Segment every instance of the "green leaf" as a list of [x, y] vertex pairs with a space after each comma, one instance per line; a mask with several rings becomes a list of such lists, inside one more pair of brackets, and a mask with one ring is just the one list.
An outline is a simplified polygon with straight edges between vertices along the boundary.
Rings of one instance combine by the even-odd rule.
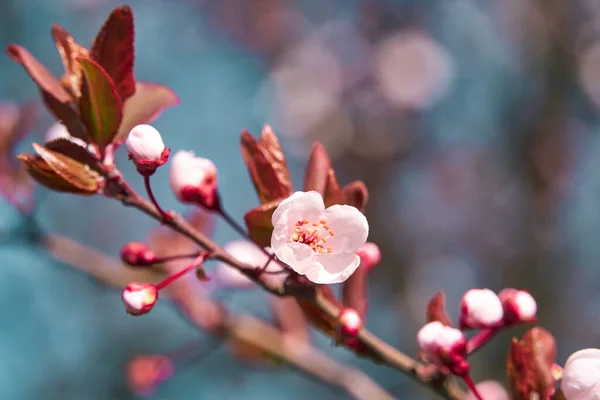
[[51, 169], [65, 181], [79, 190], [87, 194], [95, 194], [99, 188], [98, 182], [100, 178], [98, 174], [92, 171], [88, 166], [62, 154], [46, 148], [34, 142], [32, 145], [37, 153], [48, 165]]
[[270, 244], [273, 227], [271, 220], [273, 214], [282, 199], [279, 199], [274, 201], [260, 205], [247, 212], [244, 217], [245, 222], [251, 239], [263, 247], [268, 247]]
[[130, 7], [126, 6], [122, 6], [113, 10], [101, 28], [93, 43], [91, 53], [91, 58], [99, 63], [100, 66], [105, 70], [112, 80], [119, 96], [124, 101], [135, 93], [136, 89], [135, 80], [133, 72], [134, 62], [134, 22], [133, 13]]
[[114, 87], [112, 80], [102, 68], [95, 62], [89, 59], [81, 58], [77, 59], [82, 68], [83, 74], [81, 96], [79, 104], [80, 115], [89, 133], [91, 139], [99, 148], [102, 154], [106, 145], [110, 144], [117, 133], [122, 120], [122, 102]]
[[179, 100], [175, 92], [165, 86], [153, 83], [143, 82], [136, 82], [136, 91], [134, 95], [125, 101], [123, 108], [123, 118], [115, 139], [121, 141], [125, 140], [132, 128], [140, 124], [147, 124], [158, 118], [165, 109], [179, 104]]

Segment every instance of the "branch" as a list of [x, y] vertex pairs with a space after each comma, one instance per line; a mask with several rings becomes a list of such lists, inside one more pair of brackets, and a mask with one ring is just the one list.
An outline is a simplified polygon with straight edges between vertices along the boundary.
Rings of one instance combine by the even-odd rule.
[[[360, 371], [341, 364], [315, 349], [308, 343], [297, 339], [252, 316], [229, 313], [212, 300], [199, 293], [194, 286], [195, 282], [194, 277], [186, 277], [192, 279], [182, 279], [169, 286], [168, 291], [169, 295], [194, 324], [202, 329], [209, 329], [213, 334], [217, 334], [225, 341], [237, 340], [259, 349], [313, 377], [344, 390], [358, 400], [394, 400], [392, 396], [369, 377]], [[42, 243], [54, 258], [99, 280], [116, 287], [123, 288], [130, 282], [142, 279], [152, 282], [158, 282], [163, 274], [152, 271], [141, 271], [129, 269], [120, 262], [88, 247], [63, 236], [51, 235], [46, 237]], [[219, 326], [212, 325], [206, 318], [208, 308], [217, 309], [227, 314]]]
[[[106, 175], [107, 183], [112, 184], [117, 193], [114, 197], [121, 200], [124, 205], [137, 208], [149, 216], [183, 235], [213, 254], [214, 258], [224, 262], [237, 269], [263, 288], [269, 292], [278, 296], [293, 296], [299, 298], [309, 297], [322, 312], [337, 320], [341, 311], [338, 307], [321, 296], [319, 296], [315, 286], [282, 284], [280, 279], [274, 279], [267, 274], [259, 274], [254, 266], [241, 262], [233, 257], [221, 247], [192, 226], [182, 217], [174, 212], [170, 212], [170, 218], [166, 221], [159, 209], [136, 193], [124, 179], [119, 170], [115, 168]], [[418, 375], [420, 363], [386, 343], [364, 328], [359, 331], [359, 338], [363, 344], [371, 353], [377, 355], [383, 363], [403, 373], [418, 382], [430, 388], [447, 400], [462, 400], [467, 395], [456, 384], [454, 378], [441, 377], [436, 374], [424, 376]]]

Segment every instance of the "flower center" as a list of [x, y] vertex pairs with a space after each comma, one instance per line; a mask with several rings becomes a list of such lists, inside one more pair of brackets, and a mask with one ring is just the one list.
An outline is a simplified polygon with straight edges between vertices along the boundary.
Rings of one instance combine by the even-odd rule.
[[334, 233], [327, 224], [327, 220], [321, 220], [318, 222], [310, 222], [307, 218], [296, 222], [294, 231], [290, 238], [290, 241], [301, 243], [307, 245], [318, 254], [331, 253], [332, 251], [331, 247], [325, 247], [327, 240], [334, 235]]

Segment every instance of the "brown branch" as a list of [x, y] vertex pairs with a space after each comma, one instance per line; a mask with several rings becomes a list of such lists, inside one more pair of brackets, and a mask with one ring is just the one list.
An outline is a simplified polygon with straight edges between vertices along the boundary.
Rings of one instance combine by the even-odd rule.
[[[202, 295], [194, 286], [195, 281], [193, 277], [186, 277], [175, 282], [167, 288], [169, 295], [193, 323], [202, 329], [207, 329], [227, 341], [236, 340], [262, 351], [319, 380], [343, 389], [358, 400], [394, 400], [392, 396], [369, 377], [360, 371], [341, 364], [315, 349], [308, 343], [285, 334], [276, 328], [252, 316], [229, 313], [212, 300]], [[164, 276], [164, 272], [132, 270], [120, 262], [97, 251], [63, 236], [51, 235], [44, 238], [43, 245], [54, 258], [99, 280], [116, 287], [123, 288], [130, 282], [143, 280], [156, 283]], [[214, 311], [216, 307], [225, 314], [218, 327], [210, 324], [206, 317], [206, 311], [210, 308]]]
[[[124, 205], [136, 208], [158, 221], [187, 237], [206, 250], [212, 253], [215, 258], [237, 269], [269, 292], [278, 296], [311, 297], [315, 305], [323, 312], [336, 320], [341, 311], [338, 307], [321, 296], [319, 296], [315, 286], [299, 285], [295, 286], [282, 284], [282, 279], [274, 279], [267, 274], [258, 274], [255, 267], [241, 262], [233, 257], [221, 247], [188, 223], [178, 214], [171, 212], [172, 219], [165, 221], [157, 208], [134, 191], [124, 179], [119, 171], [115, 168], [106, 175], [107, 181], [115, 187], [118, 193], [115, 197], [121, 200]], [[420, 363], [381, 340], [374, 334], [363, 328], [359, 333], [359, 338], [371, 353], [377, 355], [380, 360], [387, 365], [403, 373], [418, 382], [430, 388], [444, 398], [452, 400], [462, 400], [467, 394], [456, 385], [453, 378], [441, 378], [436, 375], [424, 377], [418, 374]]]

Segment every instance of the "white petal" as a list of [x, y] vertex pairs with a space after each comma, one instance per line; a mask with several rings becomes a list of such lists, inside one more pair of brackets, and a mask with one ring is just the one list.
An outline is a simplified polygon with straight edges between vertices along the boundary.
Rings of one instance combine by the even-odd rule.
[[568, 400], [600, 400], [600, 349], [583, 349], [571, 355], [568, 359], [565, 365], [561, 384], [561, 388]]
[[273, 214], [272, 219], [273, 227], [284, 223], [282, 216], [286, 220], [296, 219], [293, 222], [294, 224], [297, 220], [306, 218], [310, 220], [315, 220], [318, 216], [325, 208], [322, 196], [318, 192], [314, 191], [305, 192], [297, 191], [289, 197], [281, 202]]
[[283, 262], [290, 266], [296, 273], [303, 275], [308, 271], [314, 268], [318, 268], [320, 266], [316, 264], [315, 257], [315, 253], [309, 246], [295, 242], [291, 242], [284, 245], [277, 249], [273, 248], [277, 257]]
[[441, 322], [437, 321], [433, 321], [426, 324], [418, 331], [417, 336], [417, 341], [421, 350], [426, 351], [430, 350], [436, 344], [437, 338], [440, 333], [444, 328], [444, 326]]
[[160, 134], [155, 128], [149, 125], [143, 124], [134, 127], [129, 134], [126, 141], [126, 145], [128, 150], [136, 161], [159, 161], [165, 147]]
[[330, 228], [334, 233], [333, 237], [328, 238], [327, 246], [332, 248], [333, 254], [354, 253], [359, 247], [365, 243], [368, 236], [369, 230], [367, 219], [359, 210], [354, 207], [346, 205], [335, 205], [328, 208], [322, 215], [322, 219], [325, 219]]
[[462, 316], [470, 327], [491, 327], [498, 324], [502, 320], [504, 313], [501, 301], [495, 293], [489, 289], [470, 289], [463, 296], [461, 304], [461, 312], [466, 312], [466, 315]]
[[316, 260], [319, 268], [315, 268], [308, 271], [305, 274], [310, 281], [320, 284], [330, 284], [339, 283], [345, 281], [353, 274], [360, 264], [360, 257], [355, 254], [343, 254], [341, 255], [323, 255], [317, 256]]

